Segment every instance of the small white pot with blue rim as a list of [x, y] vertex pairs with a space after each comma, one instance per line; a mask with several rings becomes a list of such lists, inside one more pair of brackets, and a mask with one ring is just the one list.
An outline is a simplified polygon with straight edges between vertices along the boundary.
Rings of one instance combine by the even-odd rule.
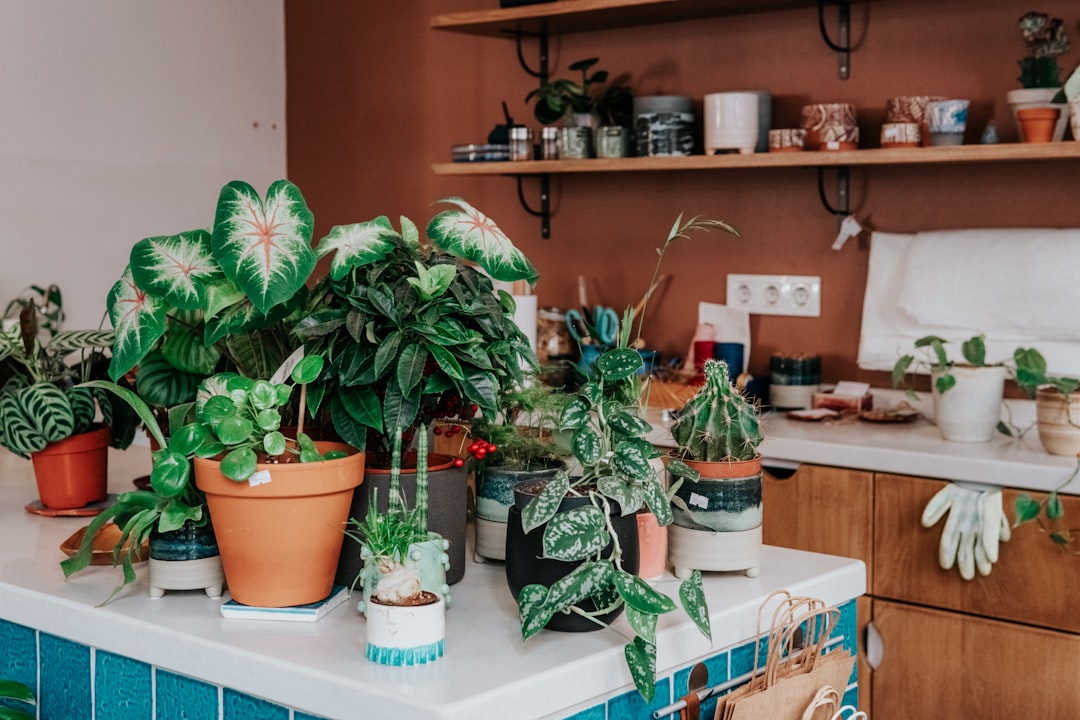
[[426, 604], [410, 605], [406, 606], [383, 604], [375, 597], [370, 598], [367, 615], [366, 657], [374, 663], [392, 666], [407, 666], [431, 663], [442, 657], [445, 650], [445, 602], [442, 597], [433, 593], [425, 592], [423, 596], [431, 601]]

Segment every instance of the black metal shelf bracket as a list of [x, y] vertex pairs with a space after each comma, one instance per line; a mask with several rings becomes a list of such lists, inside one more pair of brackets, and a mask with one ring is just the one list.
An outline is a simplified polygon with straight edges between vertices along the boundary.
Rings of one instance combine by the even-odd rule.
[[523, 175], [517, 175], [517, 191], [520, 204], [527, 213], [535, 217], [541, 218], [541, 234], [544, 239], [550, 239], [550, 219], [551, 215], [550, 204], [550, 179], [548, 174], [538, 175], [540, 182], [540, 210], [535, 210], [529, 205], [524, 196], [523, 189]]
[[837, 169], [837, 208], [831, 205], [826, 194], [824, 186], [824, 167], [818, 167], [818, 190], [820, 199], [826, 211], [834, 215], [844, 217], [850, 215], [850, 188], [849, 167], [840, 165]]
[[[541, 85], [547, 83], [549, 76], [548, 36], [546, 33], [538, 34], [528, 33], [518, 30], [515, 34], [515, 43], [518, 61], [525, 72], [529, 75], [539, 79]], [[527, 36], [538, 38], [538, 51], [539, 69], [533, 69], [525, 59], [522, 48], [522, 38]]]
[[[818, 13], [819, 29], [823, 39], [828, 47], [838, 53], [839, 69], [839, 77], [847, 80], [850, 76], [851, 29], [850, 6], [849, 0], [818, 0]], [[825, 2], [836, 5], [838, 9], [838, 39], [834, 42], [831, 38], [825, 24]]]

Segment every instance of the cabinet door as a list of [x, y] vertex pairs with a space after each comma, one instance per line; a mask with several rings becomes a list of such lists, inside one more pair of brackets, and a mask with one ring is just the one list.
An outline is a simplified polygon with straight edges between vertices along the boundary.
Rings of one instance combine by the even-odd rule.
[[[1000, 545], [999, 558], [988, 576], [977, 575], [972, 581], [964, 581], [955, 567], [949, 571], [942, 570], [938, 563], [938, 547], [945, 520], [928, 529], [921, 526], [921, 515], [928, 501], [945, 483], [941, 481], [879, 473], [875, 478], [874, 557], [875, 571], [870, 591], [874, 596], [894, 599], [1080, 633], [1080, 614], [1076, 610], [1076, 592], [1080, 585], [1080, 561], [1054, 544], [1032, 524], [1013, 529], [1011, 540]], [[1066, 517], [1080, 517], [1080, 497], [1063, 497]], [[1017, 492], [1006, 489], [1004, 495], [1006, 515], [1012, 522], [1014, 502]]]
[[[872, 551], [873, 475], [869, 472], [803, 464], [793, 473], [785, 477], [763, 470], [763, 540], [765, 544], [860, 559], [866, 564], [867, 593], [872, 586]], [[865, 627], [871, 616], [869, 597], [858, 598], [856, 605], [859, 634], [858, 668], [860, 709], [869, 711], [871, 690], [867, 680], [869, 671], [862, 642]]]
[[914, 718], [977, 718], [981, 720], [1014, 720], [1018, 718], [1038, 718], [1042, 720], [1074, 720], [1080, 711], [1080, 636], [875, 599], [873, 603], [874, 625], [882, 640], [882, 659], [872, 676], [873, 720], [910, 720]]

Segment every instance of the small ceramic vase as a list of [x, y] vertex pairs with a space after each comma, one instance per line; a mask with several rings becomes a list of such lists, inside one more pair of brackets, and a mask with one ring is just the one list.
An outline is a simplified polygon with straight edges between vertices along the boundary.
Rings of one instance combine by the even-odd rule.
[[847, 103], [822, 103], [803, 106], [801, 126], [807, 130], [806, 147], [811, 150], [853, 150], [857, 148], [859, 139], [859, 129], [857, 125], [857, 112], [855, 106]]
[[428, 593], [434, 600], [428, 604], [401, 606], [385, 604], [373, 599], [367, 617], [367, 628], [365, 654], [367, 659], [378, 664], [401, 667], [431, 663], [442, 657], [445, 651], [445, 603], [442, 597]]

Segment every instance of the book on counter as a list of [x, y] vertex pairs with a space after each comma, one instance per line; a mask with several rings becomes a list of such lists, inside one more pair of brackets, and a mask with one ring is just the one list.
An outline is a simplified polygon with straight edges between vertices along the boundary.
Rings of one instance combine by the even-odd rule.
[[328, 597], [323, 600], [303, 605], [279, 608], [260, 607], [241, 604], [231, 599], [223, 603], [220, 607], [220, 612], [223, 617], [231, 619], [284, 621], [293, 622], [315, 622], [345, 601], [349, 594], [348, 588], [342, 585], [335, 585]]

